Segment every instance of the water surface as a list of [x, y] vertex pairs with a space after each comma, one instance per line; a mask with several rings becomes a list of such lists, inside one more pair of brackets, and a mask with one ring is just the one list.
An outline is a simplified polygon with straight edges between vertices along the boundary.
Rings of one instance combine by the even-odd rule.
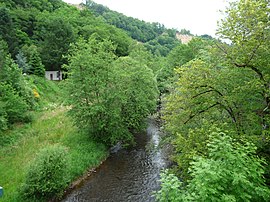
[[159, 176], [160, 170], [166, 167], [169, 163], [166, 159], [166, 153], [163, 149], [159, 149], [158, 145], [160, 141], [160, 131], [158, 125], [155, 120], [149, 118], [147, 129], [144, 134], [137, 135], [136, 140], [137, 144], [135, 148], [129, 149], [123, 149], [113, 154], [90, 176], [88, 180], [83, 183], [82, 186], [75, 190], [64, 199], [63, 202], [123, 202], [148, 202], [155, 201], [153, 195], [153, 191], [158, 190], [159, 186]]

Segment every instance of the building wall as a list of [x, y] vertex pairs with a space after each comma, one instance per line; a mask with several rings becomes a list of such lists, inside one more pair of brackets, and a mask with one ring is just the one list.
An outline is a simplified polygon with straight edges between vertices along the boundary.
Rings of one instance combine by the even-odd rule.
[[46, 71], [45, 73], [45, 77], [49, 80], [62, 80], [62, 72], [60, 71]]

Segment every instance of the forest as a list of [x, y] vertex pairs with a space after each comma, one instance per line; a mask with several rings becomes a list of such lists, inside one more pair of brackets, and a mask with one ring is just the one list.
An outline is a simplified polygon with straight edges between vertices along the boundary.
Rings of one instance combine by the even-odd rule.
[[[207, 35], [196, 36], [184, 29], [180, 30], [168, 29], [160, 23], [150, 23], [129, 17], [89, 0], [77, 7], [65, 3], [60, 0], [0, 0], [0, 162], [0, 186], [5, 188], [3, 201], [47, 201], [53, 199], [60, 199], [68, 186], [90, 168], [97, 166], [109, 155], [108, 149], [119, 143], [125, 147], [131, 147], [135, 144], [134, 135], [145, 129], [146, 119], [150, 114], [157, 114], [165, 134], [161, 146], [170, 145], [172, 152], [170, 158], [174, 165], [161, 173], [161, 189], [154, 193], [157, 201], [270, 201], [270, 127], [270, 5], [268, 0], [242, 0], [231, 2], [218, 26], [217, 39]], [[45, 79], [45, 71], [63, 71], [65, 80], [56, 82]], [[187, 45], [176, 39], [176, 33], [192, 35], [192, 39]]]

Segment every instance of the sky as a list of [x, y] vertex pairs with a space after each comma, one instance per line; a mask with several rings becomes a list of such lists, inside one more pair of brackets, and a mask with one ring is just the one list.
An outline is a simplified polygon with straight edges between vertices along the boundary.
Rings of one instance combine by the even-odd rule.
[[[190, 30], [192, 34], [199, 35], [207, 34], [214, 37], [216, 32], [217, 26], [217, 21], [224, 17], [220, 10], [224, 11], [228, 4], [226, 0], [158, 0], [94, 0], [94, 2], [106, 6], [112, 10], [125, 14], [127, 16], [133, 17], [148, 22], [158, 22], [165, 25], [166, 28], [174, 28], [178, 30], [185, 29]], [[62, 0], [69, 3], [78, 4], [84, 0]]]

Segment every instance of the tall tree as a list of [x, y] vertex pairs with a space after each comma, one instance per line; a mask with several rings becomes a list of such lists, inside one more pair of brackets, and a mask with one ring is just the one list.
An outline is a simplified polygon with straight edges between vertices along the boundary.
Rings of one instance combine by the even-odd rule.
[[22, 52], [25, 56], [27, 60], [28, 69], [27, 69], [26, 73], [31, 74], [38, 75], [36, 76], [44, 77], [45, 75], [45, 68], [41, 60], [41, 57], [38, 51], [38, 47], [34, 45], [28, 46], [26, 45], [22, 47]]
[[115, 107], [114, 108], [115, 102], [114, 94], [112, 94], [114, 86], [111, 78], [112, 70], [112, 62], [115, 58], [114, 51], [114, 47], [111, 42], [107, 40], [101, 41], [94, 36], [93, 36], [87, 41], [81, 40], [74, 46], [70, 56], [68, 69], [70, 73], [69, 79], [72, 104], [72, 108], [71, 112], [73, 115], [78, 126], [85, 130], [95, 138], [108, 144], [111, 144], [117, 141], [117, 138], [113, 139], [113, 134], [121, 133], [121, 127], [116, 126], [119, 119], [119, 108]]
[[145, 122], [145, 118], [156, 110], [156, 104], [158, 93], [157, 87], [157, 83], [152, 70], [145, 64], [140, 62], [140, 60], [137, 60], [130, 57], [123, 57], [116, 60], [114, 64], [115, 68], [117, 85], [118, 90], [121, 95], [122, 100], [121, 107], [121, 116], [126, 127], [131, 130], [133, 129], [138, 130], [143, 126]]
[[38, 37], [41, 49], [42, 54], [41, 55], [42, 61], [45, 66], [47, 70], [60, 70], [62, 65], [67, 63], [66, 59], [63, 55], [67, 55], [69, 48], [70, 44], [75, 40], [72, 26], [60, 16], [49, 16], [49, 13], [44, 13], [46, 14], [40, 16], [40, 27], [38, 31], [36, 31], [36, 37]]
[[222, 19], [218, 32], [221, 38], [229, 40], [232, 44], [229, 46], [219, 46], [225, 56], [232, 67], [240, 69], [243, 68], [253, 72], [255, 79], [251, 82], [256, 82], [260, 87], [259, 93], [260, 93], [263, 100], [263, 105], [260, 110], [257, 111], [259, 116], [262, 117], [262, 126], [265, 130], [269, 127], [270, 99], [269, 87], [270, 81], [270, 32], [269, 30], [270, 22], [269, 18], [270, 12], [269, 0], [241, 0], [238, 2], [231, 3], [230, 6], [226, 12], [227, 16], [223, 21]]
[[72, 102], [72, 108], [71, 112], [75, 118], [77, 124], [84, 129], [94, 137], [110, 145], [120, 141], [127, 144], [133, 141], [132, 131], [141, 129], [146, 117], [155, 110], [156, 105], [157, 91], [156, 81], [152, 70], [145, 65], [130, 57], [121, 57], [115, 61], [116, 56], [114, 55], [115, 48], [110, 41], [101, 39], [94, 34], [88, 41], [80, 40], [73, 49], [72, 53], [69, 58], [70, 62], [68, 68], [71, 73], [69, 79]]
[[[227, 16], [222, 22], [219, 32], [223, 38], [230, 40], [230, 44], [215, 41], [215, 46], [206, 46], [206, 48], [196, 50], [197, 57], [176, 70], [178, 77], [177, 81], [171, 94], [165, 102], [164, 117], [167, 130], [173, 135], [176, 153], [175, 158], [184, 175], [188, 175], [188, 169], [190, 161], [196, 153], [206, 154], [204, 148], [208, 136], [205, 132], [209, 125], [217, 124], [224, 130], [235, 131], [230, 134], [237, 134], [235, 138], [241, 139], [242, 136], [249, 137], [255, 143], [260, 146], [259, 153], [269, 159], [269, 150], [265, 149], [269, 146], [269, 86], [270, 82], [269, 77], [269, 20], [269, 2], [264, 0], [257, 1], [253, 0], [242, 0], [237, 3], [232, 3], [231, 6], [227, 11]], [[192, 49], [195, 46], [188, 44]]]
[[8, 45], [9, 52], [11, 53], [14, 58], [17, 53], [18, 49], [18, 40], [16, 36], [16, 30], [12, 17], [10, 10], [4, 6], [0, 5], [0, 39], [2, 39], [6, 41]]
[[26, 58], [21, 50], [20, 50], [18, 54], [16, 56], [16, 62], [20, 68], [21, 68], [23, 73], [27, 73], [29, 70], [29, 66], [27, 62], [27, 58]]

